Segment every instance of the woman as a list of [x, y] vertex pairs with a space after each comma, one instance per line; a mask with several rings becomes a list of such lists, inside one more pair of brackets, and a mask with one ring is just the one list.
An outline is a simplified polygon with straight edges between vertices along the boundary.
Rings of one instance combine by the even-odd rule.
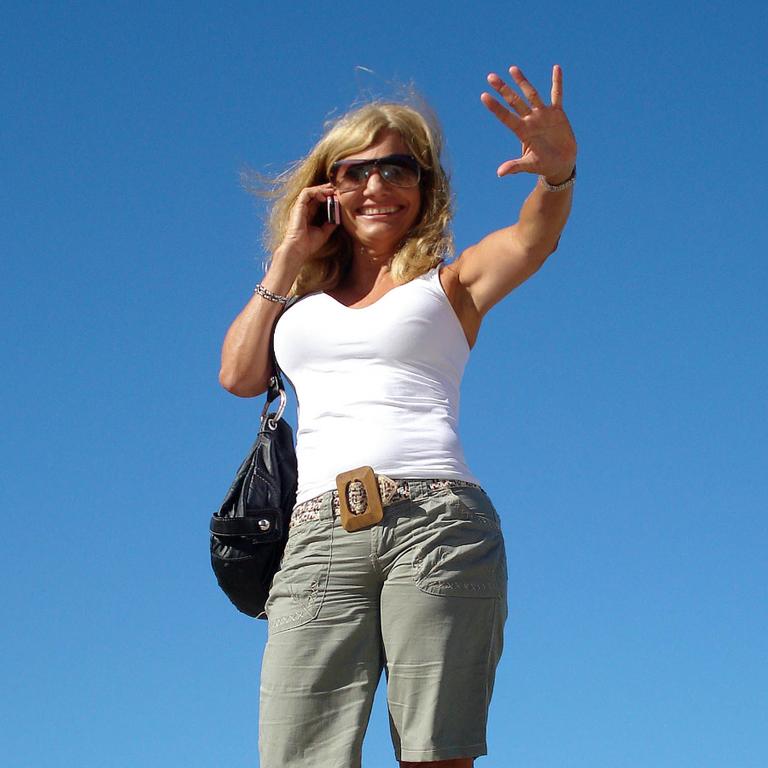
[[[485, 725], [506, 614], [506, 567], [498, 515], [466, 464], [456, 432], [460, 378], [485, 312], [536, 271], [555, 249], [569, 213], [575, 169], [576, 142], [562, 107], [562, 72], [556, 65], [552, 75], [551, 105], [545, 104], [517, 66], [509, 70], [523, 97], [494, 73], [487, 80], [504, 103], [483, 92], [481, 102], [522, 141], [522, 157], [502, 163], [498, 176], [527, 171], [539, 177], [515, 224], [492, 233], [447, 265], [442, 264], [450, 248], [450, 192], [440, 161], [441, 139], [436, 127], [418, 111], [402, 105], [374, 103], [343, 116], [286, 178], [271, 219], [272, 259], [261, 285], [227, 333], [222, 353], [221, 384], [235, 394], [249, 398], [265, 391], [271, 371], [269, 349], [272, 326], [277, 360], [297, 390], [299, 487], [283, 564], [274, 581], [267, 606], [269, 637], [263, 660], [260, 719], [261, 768], [296, 766], [357, 766], [376, 684], [385, 669], [393, 743], [400, 765], [467, 767], [486, 752]], [[340, 223], [322, 219], [329, 199], [339, 207]], [[274, 326], [287, 295], [303, 296]]]

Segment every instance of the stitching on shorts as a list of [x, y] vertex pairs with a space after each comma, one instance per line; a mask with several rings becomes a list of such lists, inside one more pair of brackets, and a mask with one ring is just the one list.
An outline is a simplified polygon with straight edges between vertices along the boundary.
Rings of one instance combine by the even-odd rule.
[[[412, 565], [417, 587], [449, 590], [465, 589], [477, 592], [482, 592], [495, 591], [495, 585], [482, 583], [448, 581], [444, 582], [436, 580], [430, 580], [421, 576], [420, 572], [424, 563], [424, 557], [420, 552], [414, 555]], [[435, 562], [434, 567], [438, 567], [446, 558], [448, 553], [446, 552]]]
[[294, 585], [290, 585], [291, 598], [297, 602], [301, 601], [304, 603], [298, 610], [290, 614], [279, 617], [274, 620], [273, 627], [276, 629], [289, 622], [300, 619], [303, 615], [309, 615], [317, 599], [321, 577], [317, 577], [310, 583], [306, 599], [302, 600], [302, 596], [297, 593]]
[[412, 749], [401, 745], [401, 751], [412, 753], [425, 754], [429, 754], [440, 751], [462, 749], [471, 749], [484, 748], [487, 746], [486, 742], [476, 742], [478, 743], [467, 745], [463, 744], [451, 745], [442, 745], [439, 747], [431, 747], [428, 749]]
[[303, 609], [295, 613], [286, 615], [273, 620], [272, 625], [274, 629], [276, 629], [285, 624], [291, 621], [299, 619], [304, 613]]
[[[298, 609], [285, 615], [269, 619], [271, 632], [276, 632], [287, 624], [299, 622], [296, 626], [301, 626], [303, 617], [308, 621], [313, 620], [320, 612], [326, 592], [320, 588], [322, 584], [326, 585], [330, 576], [331, 563], [333, 558], [333, 544], [334, 536], [333, 525], [328, 530], [328, 550], [327, 560], [320, 571], [311, 581], [304, 592], [297, 593], [295, 584], [287, 584], [291, 599], [297, 602], [302, 601]], [[288, 630], [294, 628], [289, 625]]]
[[452, 590], [461, 589], [465, 589], [477, 592], [485, 592], [493, 590], [495, 591], [495, 587], [485, 584], [470, 582], [456, 582], [450, 581], [446, 582], [432, 581], [433, 582], [421, 580], [420, 586], [436, 589]]
[[451, 489], [451, 493], [463, 511], [469, 515], [467, 519], [478, 520], [484, 525], [495, 530], [500, 530], [500, 521], [485, 513], [472, 508], [465, 504], [460, 495]]

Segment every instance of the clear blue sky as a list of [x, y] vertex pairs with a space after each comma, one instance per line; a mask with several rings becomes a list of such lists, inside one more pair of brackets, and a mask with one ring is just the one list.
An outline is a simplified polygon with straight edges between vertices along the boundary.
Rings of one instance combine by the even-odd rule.
[[[462, 422], [467, 455], [503, 515], [510, 567], [510, 614], [490, 725], [490, 755], [477, 765], [541, 768], [763, 768], [768, 765], [767, 278], [766, 5], [761, 3], [542, 3], [268, 3], [8, 3], [0, 24], [0, 245], [3, 255], [2, 499], [5, 516], [1, 739], [2, 764], [16, 768], [257, 766], [256, 701], [266, 624], [240, 617], [217, 590], [207, 559], [207, 524], [254, 432], [260, 402], [238, 400], [217, 387], [221, 336], [260, 276], [262, 208], [238, 186], [242, 167], [276, 171], [308, 150], [327, 118], [369, 93], [390, 95], [411, 79], [443, 118], [457, 203], [455, 233], [459, 248], [512, 221], [533, 180], [495, 177], [495, 168], [519, 148], [478, 102], [487, 72], [518, 63], [545, 94], [553, 62], [565, 69], [565, 105], [580, 142], [574, 214], [555, 257], [488, 317], [464, 380]], [[366, 768], [393, 766], [385, 710], [379, 697], [366, 744]]]

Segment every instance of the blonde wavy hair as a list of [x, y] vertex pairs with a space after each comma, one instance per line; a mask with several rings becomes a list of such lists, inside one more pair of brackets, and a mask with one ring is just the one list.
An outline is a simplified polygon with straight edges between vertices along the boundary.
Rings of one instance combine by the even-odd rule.
[[[443, 144], [442, 133], [435, 115], [424, 104], [417, 108], [403, 103], [375, 101], [350, 111], [326, 125], [325, 133], [308, 154], [270, 182], [272, 189], [261, 194], [274, 198], [265, 233], [265, 244], [270, 254], [280, 245], [287, 229], [291, 209], [304, 188], [328, 182], [332, 163], [369, 147], [383, 130], [394, 130], [400, 135], [422, 168], [421, 190], [421, 208], [417, 221], [393, 257], [390, 268], [395, 285], [405, 283], [427, 272], [453, 253], [453, 239], [449, 228], [452, 215], [452, 201], [448, 176], [441, 163]], [[346, 231], [339, 225], [328, 241], [302, 268], [291, 290], [293, 296], [334, 288], [345, 275], [353, 257], [353, 243]]]

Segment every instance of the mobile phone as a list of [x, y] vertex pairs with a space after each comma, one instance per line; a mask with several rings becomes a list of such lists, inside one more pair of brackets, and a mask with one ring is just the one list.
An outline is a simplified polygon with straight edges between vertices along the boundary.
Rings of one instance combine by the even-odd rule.
[[331, 223], [340, 224], [340, 208], [338, 200], [335, 196], [333, 196], [326, 199], [326, 220]]

